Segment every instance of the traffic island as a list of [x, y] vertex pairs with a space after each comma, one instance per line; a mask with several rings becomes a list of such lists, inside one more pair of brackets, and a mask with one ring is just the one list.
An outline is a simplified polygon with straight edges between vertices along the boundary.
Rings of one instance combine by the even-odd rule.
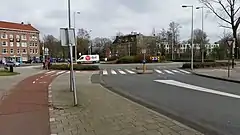
[[7, 70], [0, 70], [0, 76], [11, 76], [21, 74], [16, 72], [11, 72]]

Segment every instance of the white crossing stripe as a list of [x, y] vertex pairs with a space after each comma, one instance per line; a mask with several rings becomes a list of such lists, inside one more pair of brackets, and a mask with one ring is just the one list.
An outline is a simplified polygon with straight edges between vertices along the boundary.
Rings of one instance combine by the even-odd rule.
[[155, 70], [157, 73], [164, 74], [162, 71], [155, 69]]
[[111, 69], [111, 74], [117, 75], [115, 74], [117, 74], [116, 71], [112, 70]]
[[189, 84], [176, 81], [172, 80], [154, 80], [155, 82], [162, 83], [175, 86], [189, 89], [193, 89], [192, 90], [204, 92], [218, 95], [223, 96], [234, 98], [240, 99], [240, 95], [237, 95], [229, 93], [223, 92], [216, 90], [206, 88], [193, 85]]
[[130, 70], [126, 69], [127, 72], [131, 74], [135, 74], [136, 73]]
[[174, 74], [174, 73], [168, 70], [163, 70], [166, 72], [170, 74]]
[[190, 72], [183, 70], [180, 69], [180, 71], [188, 74], [192, 74]]
[[118, 71], [122, 74], [127, 74], [125, 72], [119, 69]]
[[[66, 71], [59, 71], [61, 72], [57, 72], [56, 75], [58, 75], [64, 73]], [[69, 70], [69, 72], [70, 72], [70, 71]]]
[[182, 73], [176, 70], [171, 70], [176, 73]]
[[103, 70], [103, 75], [107, 75], [108, 74], [107, 70]]

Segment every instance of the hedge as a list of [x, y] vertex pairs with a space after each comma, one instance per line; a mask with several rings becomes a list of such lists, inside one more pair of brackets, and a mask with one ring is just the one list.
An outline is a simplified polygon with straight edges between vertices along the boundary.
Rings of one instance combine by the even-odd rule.
[[[187, 59], [175, 59], [177, 60], [172, 60], [170, 61], [177, 62], [191, 62], [191, 60]], [[204, 60], [204, 62], [214, 62], [216, 61], [211, 59], [208, 59]], [[201, 62], [203, 60], [199, 59], [194, 59], [194, 62]]]
[[[99, 66], [97, 65], [86, 65], [78, 64], [74, 64], [73, 67], [74, 70], [99, 70]], [[51, 65], [49, 69], [56, 70], [69, 70], [70, 69], [70, 65], [66, 64], [55, 64]]]
[[[228, 66], [229, 63], [227, 62], [206, 62], [202, 63], [200, 62], [197, 62], [193, 63], [193, 68], [204, 68], [219, 67], [224, 67]], [[182, 68], [186, 69], [187, 68], [191, 68], [191, 63], [186, 63], [184, 64], [183, 64]]]

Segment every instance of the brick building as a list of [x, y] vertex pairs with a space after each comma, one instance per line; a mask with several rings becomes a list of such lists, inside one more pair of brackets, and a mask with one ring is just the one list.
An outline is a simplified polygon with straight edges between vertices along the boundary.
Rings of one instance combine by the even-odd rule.
[[0, 61], [4, 59], [7, 60], [14, 60], [20, 62], [25, 62], [31, 59], [31, 60], [35, 60], [39, 59], [40, 55], [40, 50], [39, 35], [39, 31], [30, 24], [8, 22], [0, 21]]

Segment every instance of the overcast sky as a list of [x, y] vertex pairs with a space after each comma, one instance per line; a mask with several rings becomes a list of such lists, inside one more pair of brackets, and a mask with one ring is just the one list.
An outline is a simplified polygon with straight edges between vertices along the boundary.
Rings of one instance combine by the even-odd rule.
[[[93, 37], [110, 37], [115, 36], [117, 32], [121, 32], [127, 34], [133, 31], [142, 33], [146, 35], [150, 35], [154, 27], [157, 31], [163, 28], [168, 29], [168, 24], [172, 21], [179, 23], [182, 27], [180, 32], [181, 36], [181, 41], [190, 38], [191, 22], [191, 8], [181, 8], [182, 4], [201, 6], [198, 0], [71, 0], [72, 17], [74, 11], [79, 11], [82, 13], [76, 16], [76, 28], [83, 28], [88, 30], [92, 30], [91, 35]], [[38, 29], [40, 30], [41, 34], [51, 34], [59, 38], [59, 27], [68, 27], [67, 12], [67, 0], [1, 0], [0, 9], [0, 20], [19, 22], [29, 22]], [[208, 35], [212, 43], [219, 39], [219, 36], [222, 36], [224, 29], [218, 27], [218, 22], [222, 22], [209, 13], [205, 17], [205, 24], [204, 28]], [[201, 28], [201, 10], [194, 10], [194, 28]]]

